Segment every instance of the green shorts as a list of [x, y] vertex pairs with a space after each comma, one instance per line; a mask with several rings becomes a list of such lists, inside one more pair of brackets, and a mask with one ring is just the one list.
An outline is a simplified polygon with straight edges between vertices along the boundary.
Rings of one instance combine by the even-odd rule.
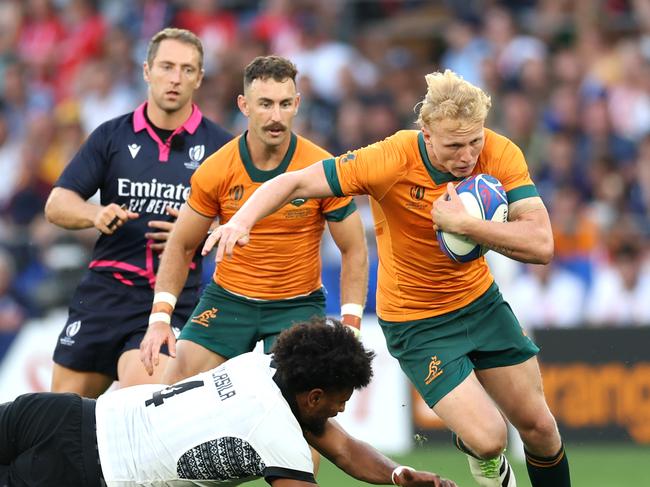
[[390, 322], [379, 319], [391, 355], [398, 360], [402, 369], [428, 405], [432, 407], [442, 398], [457, 386], [475, 369], [486, 369], [522, 363], [538, 353], [539, 349], [525, 333], [510, 307], [504, 300], [495, 283], [478, 299], [464, 308], [439, 316], [407, 322]]
[[226, 358], [231, 358], [244, 353], [252, 351], [259, 340], [264, 340], [264, 352], [268, 353], [280, 332], [295, 323], [305, 321], [315, 316], [325, 316], [326, 297], [323, 289], [316, 290], [308, 295], [284, 300], [254, 300], [233, 294], [211, 281], [206, 287], [199, 302], [181, 332], [179, 339], [192, 341]]

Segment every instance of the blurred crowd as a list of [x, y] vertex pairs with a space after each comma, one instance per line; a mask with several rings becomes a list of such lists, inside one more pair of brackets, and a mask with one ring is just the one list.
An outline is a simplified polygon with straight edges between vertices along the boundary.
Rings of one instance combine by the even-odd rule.
[[[299, 67], [302, 103], [295, 131], [337, 153], [363, 146], [403, 128], [416, 128], [414, 108], [425, 94], [424, 74], [448, 67], [491, 94], [493, 106], [487, 125], [512, 139], [524, 150], [532, 175], [552, 217], [557, 257], [551, 266], [520, 265], [494, 255], [490, 258], [497, 280], [526, 327], [593, 325], [620, 326], [650, 324], [650, 1], [643, 0], [434, 1], [414, 0], [107, 0], [0, 0], [0, 351], [26, 320], [67, 304], [97, 235], [95, 231], [65, 232], [44, 221], [43, 206], [54, 181], [88, 134], [104, 121], [133, 109], [147, 96], [141, 68], [149, 38], [166, 25], [188, 28], [200, 36], [204, 43], [206, 76], [196, 100], [204, 114], [237, 135], [246, 125], [234, 102], [241, 91], [243, 67], [257, 55], [273, 53], [289, 57]], [[326, 245], [324, 269], [331, 296], [338, 297], [337, 254]], [[374, 244], [371, 217], [362, 200], [370, 245]], [[368, 311], [374, 307], [374, 290], [370, 291]]]

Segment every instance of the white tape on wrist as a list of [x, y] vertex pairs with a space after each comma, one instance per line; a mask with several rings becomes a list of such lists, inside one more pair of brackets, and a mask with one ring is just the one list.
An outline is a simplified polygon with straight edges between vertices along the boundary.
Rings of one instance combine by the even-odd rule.
[[346, 303], [341, 306], [341, 316], [347, 314], [355, 316], [362, 318], [363, 316], [364, 307], [362, 305], [354, 303]]
[[167, 313], [161, 312], [158, 312], [150, 314], [148, 324], [150, 325], [153, 323], [159, 322], [163, 322], [167, 324], [171, 324], [171, 316]]
[[415, 471], [415, 469], [411, 467], [407, 466], [400, 465], [394, 469], [391, 475], [391, 480], [394, 485], [401, 485], [396, 482], [396, 477], [402, 473], [405, 470]]
[[173, 309], [177, 302], [177, 297], [172, 294], [168, 292], [159, 292], [154, 294], [153, 304], [157, 303], [162, 302], [169, 304]]

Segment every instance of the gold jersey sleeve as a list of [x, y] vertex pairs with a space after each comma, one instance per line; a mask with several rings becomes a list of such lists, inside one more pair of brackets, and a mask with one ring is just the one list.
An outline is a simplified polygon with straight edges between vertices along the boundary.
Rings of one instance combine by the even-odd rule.
[[[226, 259], [218, 265], [213, 277], [215, 282], [229, 291], [249, 298], [271, 300], [284, 299], [308, 294], [321, 287], [321, 267], [320, 244], [326, 220], [340, 221], [356, 209], [351, 197], [333, 197], [324, 199], [295, 199], [276, 212], [262, 219], [252, 230], [250, 242], [246, 246], [237, 248], [231, 259]], [[253, 165], [243, 135], [230, 142], [208, 158], [194, 173], [188, 204], [196, 211], [205, 216], [219, 218], [220, 223], [226, 223], [235, 213], [265, 181], [284, 172], [297, 170], [331, 156], [328, 152], [304, 138], [292, 134], [291, 144], [284, 159], [276, 170], [262, 172]]]
[[[379, 257], [377, 297], [377, 314], [384, 320], [401, 322], [437, 316], [460, 309], [474, 301], [488, 289], [494, 281], [484, 257], [468, 263], [455, 263], [440, 250], [432, 224], [430, 212], [433, 201], [446, 192], [446, 183], [460, 181], [451, 174], [437, 171], [429, 160], [421, 133], [416, 130], [401, 131], [382, 141], [324, 162], [327, 180], [335, 195], [369, 194], [370, 198]], [[479, 157], [474, 173], [487, 173], [499, 178], [510, 196], [516, 199], [537, 195], [522, 152], [509, 140], [485, 128], [485, 146]]]

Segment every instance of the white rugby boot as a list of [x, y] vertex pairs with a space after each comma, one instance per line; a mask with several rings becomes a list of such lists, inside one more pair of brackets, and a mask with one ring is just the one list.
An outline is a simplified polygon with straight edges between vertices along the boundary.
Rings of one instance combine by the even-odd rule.
[[480, 487], [516, 487], [516, 481], [514, 473], [504, 454], [489, 460], [480, 460], [470, 455], [467, 455], [471, 472], [474, 478]]

